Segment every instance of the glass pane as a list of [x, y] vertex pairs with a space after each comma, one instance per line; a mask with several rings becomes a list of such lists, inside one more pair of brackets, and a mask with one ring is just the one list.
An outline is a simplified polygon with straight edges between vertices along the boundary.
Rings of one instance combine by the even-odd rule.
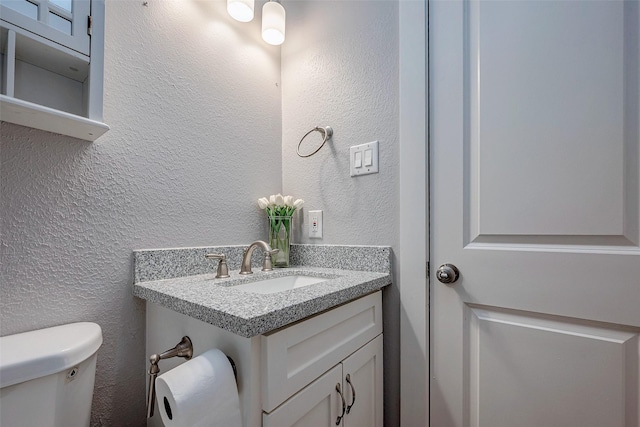
[[61, 8], [70, 12], [72, 11], [72, 0], [49, 0], [51, 4], [52, 3]]
[[2, 0], [2, 5], [10, 8], [37, 21], [38, 17], [38, 6], [26, 0]]
[[49, 25], [54, 28], [66, 34], [71, 34], [72, 28], [71, 21], [68, 20], [57, 15], [50, 11], [49, 16]]

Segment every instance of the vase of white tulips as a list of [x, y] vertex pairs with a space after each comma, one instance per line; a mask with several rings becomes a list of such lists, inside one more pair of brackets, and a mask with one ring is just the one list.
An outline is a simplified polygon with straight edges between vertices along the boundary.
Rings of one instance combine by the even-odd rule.
[[269, 243], [272, 249], [279, 249], [279, 252], [274, 256], [273, 263], [275, 267], [289, 267], [289, 258], [292, 216], [296, 209], [300, 208], [305, 202], [301, 199], [295, 199], [291, 196], [284, 196], [279, 194], [272, 195], [268, 198], [263, 197], [258, 200], [258, 206], [266, 211], [269, 221]]

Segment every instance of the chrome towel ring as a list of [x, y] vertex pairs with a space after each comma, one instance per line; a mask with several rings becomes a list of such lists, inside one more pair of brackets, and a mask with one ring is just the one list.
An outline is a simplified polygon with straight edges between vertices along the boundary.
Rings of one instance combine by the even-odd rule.
[[[318, 152], [324, 145], [332, 136], [333, 132], [332, 128], [330, 126], [322, 127], [317, 126], [306, 133], [302, 138], [299, 143], [297, 148], [297, 152], [298, 156], [305, 158], [310, 157]], [[309, 154], [304, 155], [300, 153], [300, 147], [304, 139], [310, 134], [315, 131], [317, 131], [323, 134], [323, 140], [320, 146], [316, 150]]]

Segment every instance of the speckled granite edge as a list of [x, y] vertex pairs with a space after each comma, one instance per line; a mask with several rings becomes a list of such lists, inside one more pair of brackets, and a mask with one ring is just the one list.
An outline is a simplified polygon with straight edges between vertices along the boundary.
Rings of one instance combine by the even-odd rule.
[[[233, 246], [219, 246], [140, 250], [134, 250], [134, 283], [206, 274], [210, 274], [215, 271], [218, 263], [214, 260], [208, 260], [203, 256], [208, 253], [224, 253], [227, 257], [227, 262], [230, 270], [235, 270], [240, 268], [243, 252], [246, 245], [235, 245]], [[362, 246], [328, 245], [292, 244], [290, 254], [291, 265], [298, 266], [310, 266], [350, 270], [377, 272], [391, 274], [391, 248], [387, 246]], [[254, 255], [252, 261], [253, 266], [258, 268], [261, 264], [261, 257]]]
[[[391, 275], [383, 273], [330, 269], [306, 266], [275, 270], [271, 272], [255, 272], [251, 277], [241, 276], [234, 271], [229, 279], [215, 279], [213, 274], [134, 283], [133, 294], [138, 297], [227, 330], [244, 337], [250, 337], [266, 333], [381, 289], [391, 283]], [[325, 277], [329, 280], [312, 285], [271, 294], [258, 294], [238, 289], [234, 285], [253, 281], [296, 274]]]
[[391, 274], [391, 247], [387, 246], [358, 246], [334, 245], [291, 244], [290, 261], [292, 265], [301, 266], [310, 266], [351, 270], [377, 272]]

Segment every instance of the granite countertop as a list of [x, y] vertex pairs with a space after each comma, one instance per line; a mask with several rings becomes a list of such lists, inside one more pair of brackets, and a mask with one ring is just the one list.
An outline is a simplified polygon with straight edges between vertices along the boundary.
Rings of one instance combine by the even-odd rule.
[[[146, 251], [134, 251], [136, 263], [134, 277], [133, 294], [138, 297], [216, 326], [244, 337], [250, 337], [266, 333], [381, 289], [391, 283], [390, 264], [390, 247], [353, 247], [322, 245], [292, 245], [292, 261], [303, 261], [304, 265], [264, 272], [260, 271], [260, 267], [254, 267], [254, 274], [246, 276], [240, 275], [234, 265], [236, 261], [234, 256], [228, 260], [231, 278], [215, 279], [213, 264], [207, 261], [202, 264], [212, 272], [208, 274], [180, 275], [180, 269], [176, 270], [170, 260], [180, 259], [183, 269], [193, 272], [199, 269], [186, 265], [191, 260], [200, 263], [205, 252], [221, 252], [234, 254], [239, 247], [194, 248]], [[236, 285], [290, 275], [300, 275], [324, 278], [328, 280], [302, 287], [269, 294], [262, 294], [234, 288]], [[344, 259], [345, 255], [353, 255], [353, 262], [334, 262], [332, 255]], [[326, 264], [337, 265], [342, 268], [325, 268]], [[347, 269], [343, 267], [355, 267], [363, 270]]]

